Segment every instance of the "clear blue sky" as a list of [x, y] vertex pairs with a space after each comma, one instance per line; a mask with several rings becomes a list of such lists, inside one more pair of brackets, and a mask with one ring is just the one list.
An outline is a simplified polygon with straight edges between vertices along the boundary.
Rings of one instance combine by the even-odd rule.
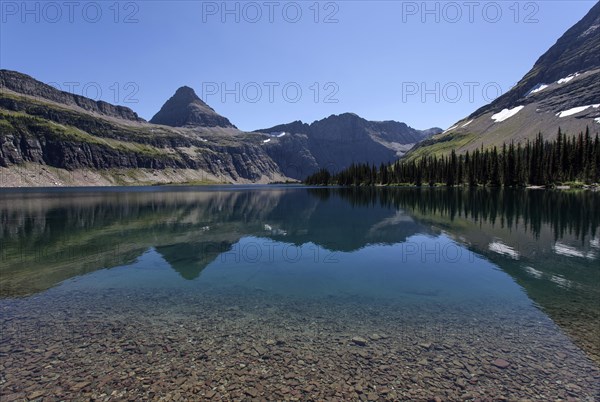
[[403, 1], [272, 2], [140, 1], [79, 1], [77, 6], [64, 2], [26, 2], [1, 0], [0, 67], [19, 71], [67, 90], [71, 82], [73, 92], [131, 107], [143, 118], [150, 119], [179, 86], [190, 85], [218, 112], [227, 117], [242, 130], [252, 130], [297, 120], [309, 122], [331, 115], [350, 111], [372, 120], [399, 120], [417, 128], [448, 127], [494, 97], [499, 90], [507, 91], [564, 32], [587, 13], [596, 1], [407, 2]]

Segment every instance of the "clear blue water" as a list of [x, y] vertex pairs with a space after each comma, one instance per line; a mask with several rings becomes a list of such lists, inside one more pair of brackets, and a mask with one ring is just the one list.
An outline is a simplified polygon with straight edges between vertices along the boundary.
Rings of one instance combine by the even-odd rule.
[[491, 303], [509, 304], [515, 307], [532, 308], [532, 302], [510, 276], [485, 259], [443, 235], [434, 236], [414, 235], [400, 245], [368, 245], [352, 252], [333, 251], [310, 243], [299, 245], [253, 236], [243, 237], [206, 266], [198, 277], [191, 280], [184, 279], [155, 248], [150, 248], [131, 264], [97, 271], [62, 283], [56, 290], [64, 292], [75, 291], [89, 291], [100, 292], [104, 289], [164, 289], [174, 291], [183, 288], [190, 290], [214, 289], [244, 291], [260, 290], [279, 297], [305, 299], [319, 299], [338, 296], [377, 299], [407, 303], [435, 302], [448, 304]]
[[[230, 376], [248, 354], [246, 344], [265, 344], [273, 352], [274, 339], [284, 340], [291, 354], [306, 354], [306, 344], [292, 341], [304, 333], [323, 357], [344, 368], [355, 336], [364, 337], [369, 344], [361, 349], [377, 355], [396, 351], [380, 365], [399, 364], [394, 381], [379, 373], [368, 378], [395, 385], [395, 394], [378, 394], [380, 399], [417, 399], [440, 393], [451, 399], [470, 391], [432, 366], [413, 366], [425, 359], [441, 359], [437, 366], [445, 368], [444, 360], [466, 362], [465, 377], [494, 378], [491, 383], [472, 383], [471, 394], [481, 397], [527, 397], [522, 381], [503, 375], [513, 370], [534, 382], [527, 386], [539, 396], [593, 398], [597, 396], [600, 265], [597, 229], [600, 207], [598, 194], [525, 191], [417, 189], [317, 189], [270, 187], [241, 187], [77, 190], [53, 191], [5, 191], [0, 193], [1, 233], [0, 307], [2, 328], [0, 355], [9, 360], [0, 379], [1, 395], [16, 395], [41, 385], [41, 375], [30, 375], [27, 381], [17, 381], [19, 371], [30, 372], [31, 352], [59, 347], [68, 358], [80, 364], [93, 356], [95, 370], [105, 371], [114, 364], [114, 355], [101, 348], [86, 356], [82, 343], [116, 348], [123, 339], [106, 334], [127, 333], [128, 341], [158, 348], [143, 361], [132, 363], [131, 368], [159, 369], [158, 356], [169, 351], [147, 338], [188, 339], [172, 347], [193, 354], [190, 338], [237, 340], [226, 356], [209, 349], [203, 353], [225, 365]], [[120, 376], [103, 383], [87, 369], [61, 368], [64, 378], [91, 379], [81, 390], [68, 382], [51, 396], [60, 399], [119, 389]], [[232, 391], [211, 385], [225, 400], [246, 397], [243, 385]], [[423, 387], [422, 373], [438, 378], [439, 390]], [[346, 375], [321, 367], [321, 376], [340, 379]], [[275, 389], [261, 392], [268, 399], [288, 398]], [[310, 400], [311, 394], [292, 385], [288, 390]], [[255, 364], [273, 365], [261, 356], [249, 355]], [[496, 359], [509, 361], [509, 368], [496, 368]], [[169, 361], [176, 366], [189, 364], [183, 357]], [[574, 391], [564, 386], [579, 381]]]

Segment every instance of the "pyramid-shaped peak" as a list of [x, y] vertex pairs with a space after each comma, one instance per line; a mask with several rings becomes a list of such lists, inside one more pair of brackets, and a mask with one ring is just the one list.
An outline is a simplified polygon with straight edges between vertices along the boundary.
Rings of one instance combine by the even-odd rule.
[[152, 123], [166, 125], [174, 127], [217, 127], [236, 128], [228, 119], [218, 114], [212, 108], [199, 98], [193, 88], [186, 86], [181, 86], [175, 93], [162, 107], [158, 113], [149, 121]]
[[187, 86], [183, 86], [179, 88], [178, 88], [174, 96], [177, 97], [184, 97], [189, 98], [196, 99], [200, 100], [193, 88]]

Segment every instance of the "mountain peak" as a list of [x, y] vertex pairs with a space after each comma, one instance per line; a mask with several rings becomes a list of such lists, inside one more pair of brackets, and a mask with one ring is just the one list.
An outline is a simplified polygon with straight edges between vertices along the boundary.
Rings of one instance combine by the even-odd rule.
[[178, 88], [174, 96], [177, 97], [183, 97], [190, 98], [196, 100], [201, 100], [197, 95], [194, 90], [193, 88], [187, 86], [183, 86], [179, 88]]
[[540, 133], [546, 140], [554, 140], [559, 130], [568, 135], [575, 135], [590, 130], [592, 135], [598, 132], [599, 112], [597, 105], [600, 98], [600, 36], [598, 32], [600, 25], [600, 2], [597, 2], [583, 18], [564, 33], [536, 62], [530, 71], [511, 89], [490, 103], [478, 109], [470, 115], [460, 120], [440, 135], [414, 149], [411, 153], [413, 158], [435, 154], [446, 154], [454, 150], [459, 153], [469, 152], [482, 147], [487, 148], [512, 142], [517, 143], [535, 139]]
[[181, 86], [175, 93], [162, 107], [158, 113], [149, 122], [156, 124], [160, 124], [175, 127], [215, 127], [236, 128], [228, 119], [220, 115], [213, 109], [198, 97], [193, 88], [186, 86]]
[[[533, 67], [512, 89], [496, 99], [491, 103], [482, 107], [471, 114], [469, 118], [477, 117], [491, 111], [497, 112], [505, 108], [510, 108], [523, 103], [525, 97], [531, 93], [532, 89], [539, 89], [541, 85], [545, 85], [542, 89], [548, 85], [569, 77], [600, 68], [600, 35], [597, 30], [600, 25], [600, 2], [597, 2], [583, 18], [568, 30], [538, 59]], [[596, 95], [588, 91], [591, 101], [595, 104]], [[570, 96], [574, 100], [584, 101], [576, 96]]]

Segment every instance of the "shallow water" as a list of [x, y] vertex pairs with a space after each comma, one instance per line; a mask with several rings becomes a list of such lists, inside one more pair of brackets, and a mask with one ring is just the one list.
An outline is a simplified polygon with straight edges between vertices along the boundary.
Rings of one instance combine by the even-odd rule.
[[162, 188], [41, 191], [5, 191], [0, 194], [1, 241], [0, 300], [0, 394], [3, 400], [44, 397], [48, 399], [180, 399], [355, 400], [487, 399], [508, 398], [595, 400], [599, 396], [600, 246], [596, 232], [600, 217], [600, 195], [586, 192], [413, 189], [318, 189], [264, 186], [256, 187]]

